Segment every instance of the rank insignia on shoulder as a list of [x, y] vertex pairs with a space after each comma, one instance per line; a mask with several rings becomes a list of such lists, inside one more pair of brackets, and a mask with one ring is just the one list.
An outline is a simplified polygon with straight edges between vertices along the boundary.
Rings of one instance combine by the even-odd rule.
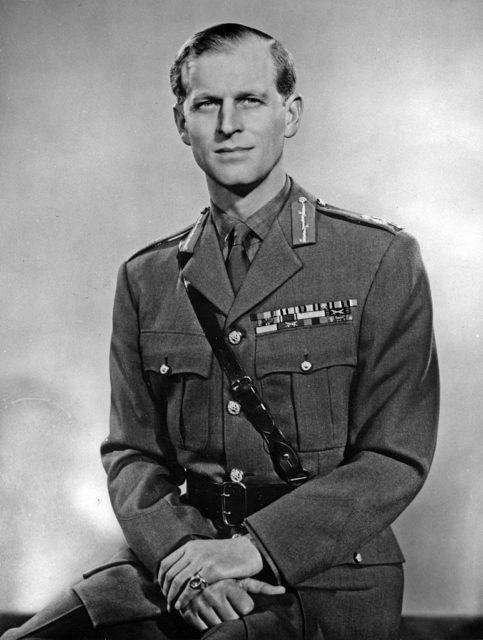
[[301, 327], [339, 323], [347, 323], [353, 320], [351, 309], [358, 306], [357, 299], [342, 300], [314, 303], [252, 314], [250, 318], [252, 322], [256, 323], [255, 332], [258, 335], [276, 332], [282, 330], [289, 330]]
[[397, 224], [378, 217], [358, 213], [328, 204], [320, 200], [317, 200], [317, 204], [322, 210], [325, 213], [339, 217], [358, 224], [364, 224], [377, 227], [395, 233], [401, 231], [405, 228]]
[[292, 203], [292, 245], [295, 247], [310, 244], [315, 244], [317, 240], [315, 213], [315, 206], [310, 202], [304, 196], [300, 196], [296, 201]]
[[130, 261], [149, 252], [166, 246], [174, 242], [178, 242], [183, 240], [186, 236], [192, 232], [193, 226], [192, 224], [186, 228], [169, 236], [163, 238], [155, 241], [137, 251], [132, 255], [130, 256], [129, 261]]
[[205, 208], [202, 212], [191, 229], [187, 237], [181, 239], [179, 246], [179, 251], [186, 253], [193, 253], [195, 246], [199, 239], [205, 223], [208, 216], [207, 215], [209, 212], [209, 208]]
[[370, 216], [366, 214], [361, 214], [362, 220], [370, 222], [374, 224], [382, 227], [389, 228], [394, 231], [400, 231], [405, 228], [393, 222], [391, 222], [375, 216]]

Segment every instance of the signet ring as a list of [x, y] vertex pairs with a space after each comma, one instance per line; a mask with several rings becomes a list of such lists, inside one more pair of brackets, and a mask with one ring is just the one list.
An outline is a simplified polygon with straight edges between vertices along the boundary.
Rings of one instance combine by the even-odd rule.
[[195, 573], [190, 579], [188, 584], [190, 588], [197, 591], [201, 591], [207, 587], [207, 583], [205, 579], [201, 576], [200, 572]]

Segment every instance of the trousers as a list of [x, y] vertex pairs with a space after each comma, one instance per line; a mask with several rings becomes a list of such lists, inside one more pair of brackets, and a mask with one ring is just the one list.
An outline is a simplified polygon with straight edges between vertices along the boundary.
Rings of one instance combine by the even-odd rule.
[[353, 566], [334, 567], [336, 576], [332, 581], [338, 587], [325, 589], [301, 588], [276, 596], [254, 595], [255, 607], [250, 614], [237, 620], [224, 622], [201, 633], [186, 624], [178, 614], [168, 613], [165, 609], [157, 614], [116, 624], [101, 624], [94, 626], [84, 605], [75, 592], [70, 589], [20, 627], [8, 630], [0, 640], [46, 639], [82, 640], [398, 640], [402, 601], [403, 583], [402, 564], [359, 567]]
[[285, 637], [280, 635], [288, 633], [290, 638], [298, 638], [301, 623], [299, 609], [293, 595], [282, 596], [276, 606], [277, 611], [272, 610], [259, 600], [258, 609], [251, 614], [249, 621], [245, 620], [229, 621], [204, 632], [199, 632], [185, 623], [180, 616], [163, 613], [155, 618], [117, 624], [102, 625], [94, 629], [84, 606], [72, 591], [67, 591], [60, 599], [32, 618], [19, 628], [8, 630], [1, 640], [39, 639], [91, 640], [199, 640], [207, 638], [214, 640], [245, 640], [248, 636], [247, 626], [266, 630], [262, 637], [267, 639]]

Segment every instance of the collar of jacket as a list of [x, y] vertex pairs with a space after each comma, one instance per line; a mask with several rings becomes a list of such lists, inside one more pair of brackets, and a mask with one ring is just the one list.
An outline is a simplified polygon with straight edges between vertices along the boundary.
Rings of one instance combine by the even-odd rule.
[[302, 196], [315, 206], [316, 199], [292, 180], [291, 193], [286, 203], [262, 244], [236, 296], [234, 294], [227, 274], [215, 229], [213, 224], [207, 224], [209, 209], [204, 210], [188, 236], [179, 245], [179, 260], [182, 277], [207, 298], [226, 317], [226, 324], [230, 325], [281, 286], [302, 268], [303, 264], [293, 247], [292, 239], [291, 210], [292, 203]]

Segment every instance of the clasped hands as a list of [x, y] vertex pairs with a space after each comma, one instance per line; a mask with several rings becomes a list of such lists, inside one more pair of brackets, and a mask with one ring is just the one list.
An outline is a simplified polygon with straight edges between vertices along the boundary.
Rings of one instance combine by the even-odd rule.
[[[284, 587], [273, 585], [251, 578], [262, 570], [263, 564], [261, 554], [248, 535], [224, 540], [196, 540], [188, 542], [162, 560], [159, 570], [158, 579], [161, 589], [167, 600], [168, 609], [176, 609], [187, 622], [199, 630], [203, 630], [227, 620], [234, 620], [253, 611], [254, 603], [251, 595], [261, 593], [268, 595], [279, 595], [285, 592]], [[190, 579], [197, 575], [201, 575], [207, 586], [200, 591], [189, 586]]]

